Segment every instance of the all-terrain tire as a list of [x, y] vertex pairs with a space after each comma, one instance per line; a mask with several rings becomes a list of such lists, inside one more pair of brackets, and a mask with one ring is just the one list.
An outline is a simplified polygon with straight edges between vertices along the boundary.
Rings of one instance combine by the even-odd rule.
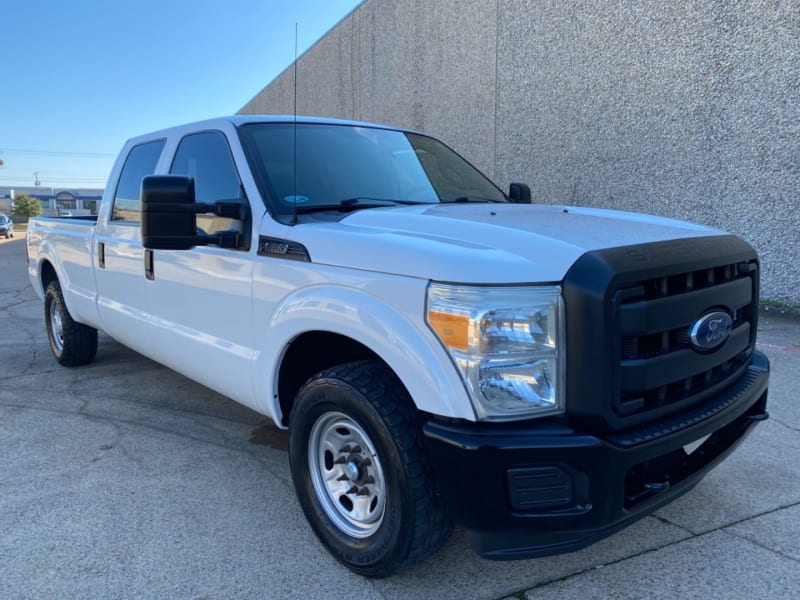
[[51, 350], [57, 361], [64, 366], [77, 366], [90, 363], [95, 357], [98, 345], [98, 334], [96, 329], [74, 321], [66, 306], [58, 281], [51, 281], [45, 291], [44, 310], [46, 327]]
[[451, 532], [452, 525], [436, 492], [433, 472], [423, 442], [422, 421], [403, 385], [387, 367], [378, 361], [357, 361], [325, 370], [310, 379], [299, 391], [291, 415], [289, 435], [289, 461], [298, 499], [314, 531], [333, 556], [354, 572], [369, 577], [385, 577], [414, 564], [438, 550]]

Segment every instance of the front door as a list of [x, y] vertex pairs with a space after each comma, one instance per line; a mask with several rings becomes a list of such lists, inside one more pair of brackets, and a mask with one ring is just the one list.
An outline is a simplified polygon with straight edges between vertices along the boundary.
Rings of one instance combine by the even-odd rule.
[[[215, 246], [205, 246], [186, 251], [153, 250], [151, 279], [147, 286], [154, 327], [152, 356], [161, 362], [212, 388], [244, 404], [253, 405], [251, 370], [253, 354], [253, 334], [252, 291], [253, 257], [248, 247], [222, 248]], [[171, 174], [186, 175], [194, 178], [196, 199], [200, 203], [236, 200], [247, 203], [225, 134], [219, 131], [208, 131], [185, 136], [179, 143], [170, 170]], [[251, 223], [200, 214], [197, 219], [198, 233], [208, 234], [231, 229], [242, 230], [252, 227]]]

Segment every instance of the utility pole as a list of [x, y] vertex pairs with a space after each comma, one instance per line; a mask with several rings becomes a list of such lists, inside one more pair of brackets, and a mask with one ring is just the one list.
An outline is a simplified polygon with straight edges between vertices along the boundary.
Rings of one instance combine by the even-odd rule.
[[38, 171], [33, 173], [35, 179], [34, 181], [34, 185], [35, 187], [39, 187], [41, 184], [40, 180], [39, 179]]

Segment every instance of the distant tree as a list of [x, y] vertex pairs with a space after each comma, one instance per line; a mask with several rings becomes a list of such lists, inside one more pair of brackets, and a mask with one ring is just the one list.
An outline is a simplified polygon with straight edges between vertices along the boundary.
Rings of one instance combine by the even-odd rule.
[[41, 203], [37, 199], [33, 198], [26, 194], [16, 194], [13, 203], [13, 207], [12, 214], [24, 217], [34, 217], [40, 215], [42, 211]]

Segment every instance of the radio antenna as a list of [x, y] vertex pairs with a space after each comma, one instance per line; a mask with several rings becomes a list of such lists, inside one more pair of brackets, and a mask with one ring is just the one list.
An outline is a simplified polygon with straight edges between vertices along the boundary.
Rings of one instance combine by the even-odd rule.
[[293, 175], [294, 179], [293, 200], [293, 224], [297, 224], [297, 213], [296, 209], [297, 199], [297, 69], [298, 47], [298, 24], [296, 21], [295, 26], [294, 66], [293, 64]]

